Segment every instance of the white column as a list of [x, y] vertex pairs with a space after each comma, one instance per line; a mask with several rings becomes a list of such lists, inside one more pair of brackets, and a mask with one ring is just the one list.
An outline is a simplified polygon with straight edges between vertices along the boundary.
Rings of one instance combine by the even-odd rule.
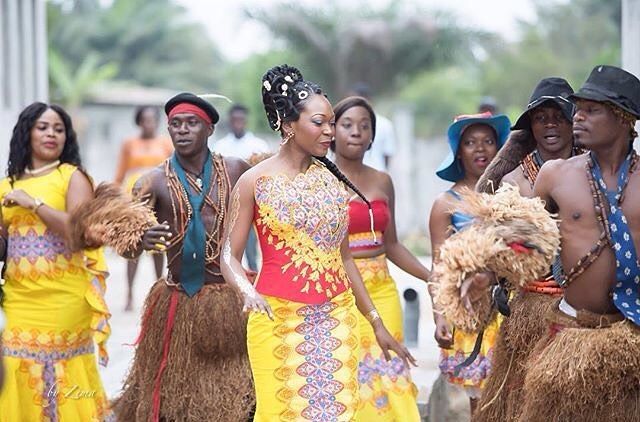
[[33, 28], [34, 34], [35, 79], [36, 77], [35, 85], [36, 87], [34, 100], [48, 102], [48, 92], [49, 88], [48, 81], [48, 45], [47, 40], [46, 11], [46, 4], [44, 0], [34, 0], [33, 10], [34, 14], [33, 23], [36, 28]]
[[[640, 0], [622, 0], [622, 23], [621, 34], [622, 56], [622, 67], [640, 78], [640, 25], [637, 24], [640, 22]], [[640, 144], [640, 139], [636, 138], [635, 144], [636, 150]], [[636, 123], [636, 131], [640, 132], [640, 123]]]
[[395, 195], [395, 216], [397, 232], [399, 239], [410, 233], [416, 226], [416, 211], [412, 206], [415, 201], [414, 182], [413, 184], [415, 155], [414, 141], [414, 116], [412, 110], [403, 106], [396, 108], [393, 117], [393, 121], [396, 138], [396, 152], [391, 161], [390, 173], [394, 181]]
[[622, 45], [622, 66], [623, 68], [640, 77], [640, 27], [637, 22], [640, 22], [640, 0], [622, 0], [622, 37], [621, 41]]

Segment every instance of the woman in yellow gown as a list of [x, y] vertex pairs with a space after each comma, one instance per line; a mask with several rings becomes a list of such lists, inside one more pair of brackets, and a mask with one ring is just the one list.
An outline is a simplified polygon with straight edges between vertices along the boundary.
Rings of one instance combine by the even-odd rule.
[[106, 266], [101, 249], [70, 251], [67, 240], [69, 211], [92, 197], [93, 188], [90, 180], [82, 170], [76, 137], [68, 114], [58, 106], [35, 102], [20, 114], [11, 139], [7, 179], [0, 180], [1, 222], [0, 230], [6, 249], [2, 307], [6, 315], [7, 324], [2, 336], [2, 351], [5, 368], [5, 384], [0, 396], [0, 421], [102, 421], [112, 418], [97, 368], [95, 349], [97, 343], [101, 365], [107, 362], [105, 343], [110, 332], [108, 323], [109, 313], [103, 297], [105, 289]]
[[[371, 105], [363, 97], [347, 97], [334, 106], [336, 125], [335, 142], [333, 146], [337, 166], [358, 187], [371, 203], [373, 222], [373, 233], [367, 205], [354, 194], [349, 203], [349, 247], [374, 305], [391, 333], [398, 342], [403, 341], [403, 316], [399, 295], [394, 281], [391, 277], [387, 265], [387, 258], [407, 272], [427, 282], [430, 274], [429, 270], [416, 259], [397, 239], [394, 212], [394, 190], [392, 180], [388, 174], [363, 164], [364, 155], [375, 141], [376, 117]], [[388, 363], [376, 342], [374, 332], [361, 316], [360, 337], [361, 355], [358, 374], [360, 386], [360, 406], [357, 417], [358, 421], [408, 421], [420, 421], [417, 403], [417, 389], [411, 379], [409, 370], [396, 355]]]
[[[373, 327], [377, 341], [386, 354], [393, 349], [407, 365], [413, 360], [406, 348], [391, 336], [374, 308], [348, 250], [347, 232], [348, 218], [346, 185], [359, 192], [326, 156], [334, 131], [333, 112], [319, 85], [304, 79], [297, 69], [285, 65], [272, 68], [263, 77], [263, 102], [271, 128], [282, 133], [283, 139], [278, 153], [256, 165], [241, 176], [233, 190], [222, 255], [222, 270], [225, 280], [236, 285], [242, 293], [245, 310], [250, 311], [247, 332], [248, 353], [255, 385], [257, 403], [255, 421], [355, 421], [359, 398], [357, 375], [359, 356], [359, 310]], [[240, 263], [251, 225], [256, 228], [264, 261], [254, 286], [250, 283]]]

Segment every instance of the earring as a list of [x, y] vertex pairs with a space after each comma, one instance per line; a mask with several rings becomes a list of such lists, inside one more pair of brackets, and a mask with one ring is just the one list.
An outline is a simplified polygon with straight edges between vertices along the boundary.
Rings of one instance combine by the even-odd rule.
[[282, 140], [280, 143], [281, 146], [283, 146], [287, 144], [294, 136], [294, 134], [292, 130], [291, 132], [287, 133], [287, 134]]

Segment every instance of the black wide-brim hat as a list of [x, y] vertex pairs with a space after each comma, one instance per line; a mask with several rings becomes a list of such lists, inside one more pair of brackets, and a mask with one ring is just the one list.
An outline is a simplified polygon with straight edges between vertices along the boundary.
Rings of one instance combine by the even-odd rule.
[[618, 67], [606, 65], [599, 65], [594, 68], [581, 88], [569, 98], [575, 100], [582, 99], [600, 102], [608, 102], [632, 114], [637, 118], [640, 118], [640, 80], [634, 75]]
[[566, 119], [570, 122], [572, 122], [575, 107], [573, 103], [569, 100], [569, 96], [574, 93], [573, 89], [565, 79], [557, 77], [549, 77], [541, 80], [534, 89], [527, 106], [525, 110], [517, 120], [515, 124], [511, 127], [511, 130], [519, 130], [523, 129], [530, 130], [530, 112], [536, 108], [541, 106], [549, 102], [555, 103], [560, 109]]
[[185, 103], [191, 104], [203, 110], [215, 125], [219, 120], [219, 114], [212, 104], [204, 99], [192, 93], [183, 92], [183, 93], [178, 94], [167, 101], [164, 108], [166, 115], [168, 116], [173, 108], [180, 104]]

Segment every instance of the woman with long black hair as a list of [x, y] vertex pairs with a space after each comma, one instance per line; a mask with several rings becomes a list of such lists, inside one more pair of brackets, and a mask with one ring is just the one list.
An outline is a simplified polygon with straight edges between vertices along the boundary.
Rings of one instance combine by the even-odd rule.
[[38, 102], [30, 105], [20, 114], [11, 139], [7, 177], [0, 182], [0, 241], [6, 249], [2, 307], [8, 319], [2, 338], [5, 371], [5, 384], [0, 397], [0, 420], [14, 421], [39, 420], [105, 420], [111, 416], [97, 368], [95, 350], [97, 344], [101, 364], [107, 363], [105, 343], [110, 331], [108, 323], [109, 313], [104, 299], [106, 267], [101, 249], [72, 251], [67, 241], [69, 232], [69, 212], [93, 196], [92, 182], [82, 168], [77, 140], [69, 115], [61, 107]]

